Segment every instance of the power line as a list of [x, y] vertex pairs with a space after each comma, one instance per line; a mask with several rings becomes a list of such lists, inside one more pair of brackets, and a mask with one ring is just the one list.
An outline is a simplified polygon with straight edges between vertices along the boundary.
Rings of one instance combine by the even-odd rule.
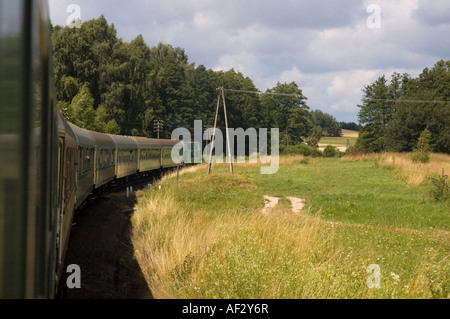
[[271, 95], [286, 96], [295, 97], [304, 98], [304, 96], [300, 94], [294, 94], [282, 93], [268, 92], [254, 91], [242, 90], [228, 89], [220, 88], [217, 90], [222, 90], [226, 92], [245, 93], [249, 94], [264, 95]]
[[[392, 99], [363, 99], [364, 102], [374, 101], [379, 102], [392, 102], [415, 103], [432, 103], [436, 104], [441, 103], [446, 104], [450, 104], [450, 101], [432, 100], [412, 100]], [[304, 98], [304, 96], [300, 94], [277, 93], [273, 92], [250, 91], [246, 90], [227, 89], [223, 89], [223, 91], [228, 92], [243, 93], [261, 95], [271, 95], [286, 96]], [[217, 90], [222, 89], [221, 87]]]
[[363, 99], [364, 102], [368, 102], [372, 101], [377, 102], [395, 102], [414, 103], [431, 103], [436, 104], [441, 103], [446, 104], [450, 104], [450, 101], [432, 100], [411, 100], [393, 99]]

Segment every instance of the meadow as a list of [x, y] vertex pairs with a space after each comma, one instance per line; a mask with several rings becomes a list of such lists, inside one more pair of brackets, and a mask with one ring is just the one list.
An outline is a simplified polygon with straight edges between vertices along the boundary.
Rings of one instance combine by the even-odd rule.
[[358, 132], [349, 130], [342, 130], [342, 136], [340, 137], [322, 137], [319, 142], [319, 148], [322, 152], [327, 145], [331, 145], [339, 149], [340, 151], [345, 152], [347, 146], [354, 146], [356, 143], [358, 136]]
[[[232, 175], [227, 164], [214, 164], [211, 175], [206, 174], [207, 166], [201, 165], [184, 169], [181, 173], [177, 184], [176, 173], [169, 174], [161, 180], [162, 190], [151, 189], [140, 192], [133, 220], [133, 241], [138, 261], [155, 298], [200, 298], [285, 299], [289, 298], [320, 299], [399, 298], [403, 299], [424, 298], [448, 299], [450, 290], [450, 201], [436, 202], [428, 195], [430, 186], [428, 177], [441, 171], [450, 172], [450, 156], [433, 154], [431, 163], [423, 165], [410, 164], [409, 154], [386, 154], [369, 156], [334, 158], [307, 158], [300, 156], [281, 156], [280, 171], [273, 175], [261, 175], [259, 164], [238, 164]], [[265, 215], [261, 213], [265, 205], [264, 195], [280, 198], [278, 205]], [[305, 206], [300, 213], [293, 213], [288, 196], [304, 199]], [[379, 286], [374, 285], [374, 265], [379, 271]]]

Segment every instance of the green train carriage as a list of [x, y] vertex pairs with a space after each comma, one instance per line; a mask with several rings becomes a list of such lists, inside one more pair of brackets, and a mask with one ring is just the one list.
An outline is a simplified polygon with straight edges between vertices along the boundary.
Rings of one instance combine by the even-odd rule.
[[57, 114], [52, 79], [51, 49], [49, 13], [46, 1], [41, 0], [29, 1], [20, 1], [0, 0], [0, 162], [2, 166], [0, 172], [0, 298], [44, 298], [54, 296], [56, 253], [56, 242], [58, 218], [57, 211], [57, 173], [58, 163]]
[[0, 82], [0, 299], [9, 298], [19, 299], [28, 298], [54, 298], [61, 272], [74, 214], [92, 192], [117, 179], [122, 179], [134, 174], [178, 166], [172, 159], [172, 149], [179, 141], [138, 138], [103, 134], [86, 130], [68, 122], [57, 112], [51, 62], [50, 25], [46, 0], [17, 1], [0, 0]]

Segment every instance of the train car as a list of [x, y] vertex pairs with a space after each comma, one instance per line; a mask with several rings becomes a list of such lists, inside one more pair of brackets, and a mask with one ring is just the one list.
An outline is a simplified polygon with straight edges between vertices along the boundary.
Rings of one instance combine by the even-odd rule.
[[57, 239], [56, 245], [57, 267], [57, 273], [60, 273], [68, 243], [72, 222], [74, 217], [76, 200], [76, 168], [75, 164], [78, 145], [75, 134], [66, 120], [65, 120], [60, 112], [58, 112], [58, 183], [57, 188], [58, 200], [58, 216]]
[[139, 157], [138, 172], [142, 173], [153, 170], [159, 170], [161, 167], [161, 145], [157, 139], [153, 139], [141, 137], [133, 137], [137, 144], [138, 148], [138, 159]]
[[[161, 148], [161, 167], [164, 168], [170, 168], [175, 167], [179, 164], [175, 162], [174, 162], [172, 158], [172, 151], [173, 147], [179, 143], [181, 142], [177, 140], [160, 140]], [[183, 159], [183, 157], [181, 157], [180, 162], [181, 163]], [[182, 153], [182, 150], [179, 152]]]
[[113, 135], [109, 135], [113, 141], [116, 149], [115, 154], [115, 175], [117, 179], [120, 179], [132, 175], [136, 174], [138, 171], [138, 149], [137, 142], [133, 138], [125, 136]]
[[146, 139], [104, 134], [88, 131], [66, 121], [57, 110], [52, 71], [51, 55], [50, 22], [46, 0], [0, 0], [0, 209], [0, 299], [54, 298], [75, 212], [95, 189], [99, 189], [116, 179], [121, 179], [137, 173], [177, 166], [171, 157], [172, 149], [179, 141]]
[[81, 128], [71, 123], [68, 124], [74, 133], [76, 138], [78, 147], [77, 151], [75, 164], [76, 168], [76, 203], [75, 208], [78, 209], [92, 192], [94, 188], [94, 155], [96, 146], [95, 141], [89, 131]]
[[102, 187], [115, 179], [115, 152], [116, 148], [115, 144], [113, 140], [109, 135], [96, 132], [92, 131], [89, 131], [95, 143], [94, 162], [94, 189], [98, 189]]
[[0, 0], [0, 193], [0, 299], [45, 298], [54, 296], [56, 254], [57, 204], [57, 117], [52, 79], [51, 48], [49, 15], [46, 1]]

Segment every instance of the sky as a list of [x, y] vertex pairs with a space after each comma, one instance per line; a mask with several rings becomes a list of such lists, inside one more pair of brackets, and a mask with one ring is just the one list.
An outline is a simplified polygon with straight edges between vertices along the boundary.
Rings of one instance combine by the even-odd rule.
[[128, 42], [141, 34], [150, 47], [162, 42], [185, 50], [190, 62], [215, 70], [228, 70], [233, 68], [252, 79], [256, 87], [261, 91], [274, 87], [278, 82], [285, 83], [296, 82], [308, 99], [306, 104], [313, 110], [318, 109], [334, 116], [338, 121], [357, 122], [358, 106], [363, 96], [362, 89], [384, 74], [389, 78], [395, 72], [409, 74], [416, 78], [425, 67], [432, 68], [438, 60], [450, 60], [450, 0], [229, 0], [225, 1], [205, 0], [49, 0], [50, 15], [53, 24], [65, 26], [71, 18], [78, 16], [85, 21], [104, 15], [108, 22], [115, 25], [118, 37]]

